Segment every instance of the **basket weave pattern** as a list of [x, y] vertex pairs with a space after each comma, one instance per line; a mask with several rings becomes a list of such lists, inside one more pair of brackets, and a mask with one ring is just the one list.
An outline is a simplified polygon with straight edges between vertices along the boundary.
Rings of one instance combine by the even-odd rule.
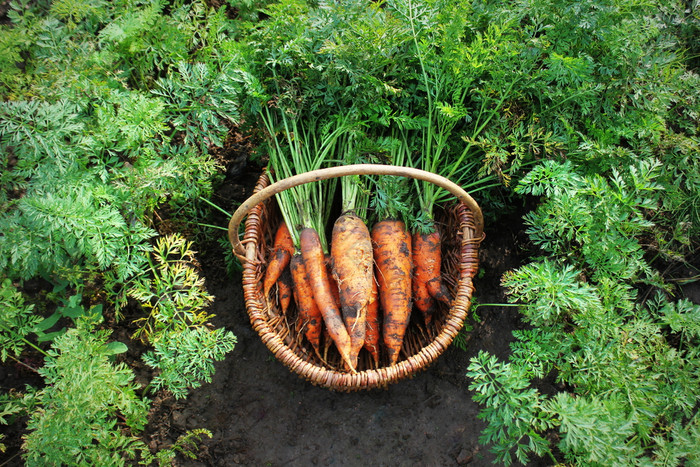
[[[475, 226], [473, 213], [464, 203], [458, 202], [450, 209], [444, 211], [438, 223], [443, 239], [443, 277], [453, 294], [454, 299], [451, 307], [440, 306], [433, 324], [426, 329], [414, 320], [406, 335], [402, 357], [396, 365], [373, 368], [369, 358], [362, 359], [355, 374], [336, 369], [342, 367], [339, 359], [330, 354], [328, 360], [322, 361], [315, 355], [311, 347], [305, 344], [288, 317], [281, 316], [276, 303], [265, 299], [262, 288], [262, 281], [268, 246], [272, 243], [273, 234], [280, 220], [275, 201], [271, 198], [254, 206], [248, 211], [241, 243], [246, 252], [245, 257], [239, 256], [243, 264], [242, 282], [246, 307], [252, 326], [275, 357], [300, 376], [317, 385], [340, 391], [352, 391], [383, 387], [412, 375], [428, 366], [444, 352], [461, 329], [470, 307], [474, 288], [472, 280], [478, 269], [478, 252], [483, 236]], [[256, 194], [269, 185], [269, 178], [263, 173], [255, 187]]]

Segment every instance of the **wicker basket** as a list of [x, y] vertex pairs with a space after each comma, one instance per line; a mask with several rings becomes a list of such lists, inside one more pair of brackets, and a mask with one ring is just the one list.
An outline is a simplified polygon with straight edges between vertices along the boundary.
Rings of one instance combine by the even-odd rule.
[[[478, 250], [483, 237], [483, 219], [479, 206], [461, 187], [438, 175], [412, 168], [383, 165], [361, 164], [321, 169], [287, 178], [270, 185], [266, 173], [261, 176], [253, 194], [234, 213], [229, 223], [229, 236], [234, 252], [243, 264], [242, 282], [247, 310], [252, 326], [272, 353], [293, 371], [314, 384], [340, 391], [353, 391], [386, 386], [410, 376], [430, 365], [449, 345], [462, 327], [470, 306], [474, 289], [472, 279], [478, 268]], [[452, 207], [436, 210], [436, 220], [443, 239], [443, 260], [442, 275], [454, 298], [451, 308], [440, 304], [429, 327], [419, 319], [412, 318], [404, 340], [401, 359], [390, 367], [385, 360], [378, 369], [364, 349], [361, 353], [357, 373], [344, 372], [340, 357], [332, 345], [322, 361], [293, 325], [295, 310], [292, 306], [285, 317], [280, 314], [277, 302], [267, 302], [262, 291], [262, 279], [272, 239], [281, 219], [276, 203], [271, 201], [274, 195], [291, 187], [320, 180], [358, 174], [380, 175], [409, 177], [430, 182], [443, 187], [458, 199]], [[239, 236], [239, 227], [246, 215], [245, 230], [242, 241]]]

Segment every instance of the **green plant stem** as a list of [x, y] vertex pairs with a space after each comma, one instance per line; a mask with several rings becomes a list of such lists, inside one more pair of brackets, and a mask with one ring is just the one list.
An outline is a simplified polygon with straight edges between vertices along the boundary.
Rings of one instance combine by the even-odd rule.
[[[9, 357], [13, 360], [18, 364], [28, 369], [34, 373], [38, 373], [37, 369], [23, 362], [16, 357], [11, 355]], [[42, 352], [45, 356], [49, 357], [48, 356], [45, 352]]]
[[[340, 118], [332, 122], [331, 130], [326, 133], [322, 131], [317, 117], [288, 116], [284, 109], [274, 113], [265, 105], [260, 113], [269, 137], [268, 143], [270, 150], [270, 165], [272, 169], [270, 176], [272, 181], [289, 177], [295, 174], [312, 171], [321, 168], [337, 153], [343, 150], [339, 148], [340, 141], [351, 127], [348, 119]], [[282, 215], [289, 228], [295, 245], [299, 245], [298, 233], [302, 228], [311, 227], [317, 231], [324, 251], [328, 252], [328, 243], [325, 233], [325, 227], [330, 215], [331, 200], [338, 180], [329, 180], [309, 183], [288, 189], [276, 195]], [[284, 145], [279, 141], [276, 116], [280, 118]], [[285, 156], [285, 147], [289, 152], [289, 157]]]
[[[49, 357], [48, 353], [47, 353], [36, 345], [24, 337], [20, 337], [20, 338], [23, 342], [36, 350], [46, 357]], [[6, 332], [10, 333], [11, 334], [15, 334], [12, 330], [1, 324], [0, 323], [0, 328]]]
[[227, 211], [216, 204], [205, 198], [199, 195], [198, 199], [204, 202], [210, 206], [217, 210], [229, 218], [233, 215]]
[[518, 304], [506, 303], [474, 303], [473, 308], [475, 309], [479, 307], [487, 307], [485, 306], [494, 307], [518, 307], [522, 306]]
[[205, 223], [197, 223], [196, 225], [204, 227], [207, 227], [217, 229], [228, 232], [228, 229], [224, 227], [218, 225], [214, 225]]

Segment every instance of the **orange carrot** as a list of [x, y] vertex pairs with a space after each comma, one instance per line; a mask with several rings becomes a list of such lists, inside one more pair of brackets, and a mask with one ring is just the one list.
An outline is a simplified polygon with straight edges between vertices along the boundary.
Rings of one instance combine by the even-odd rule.
[[351, 339], [351, 347], [350, 358], [356, 364], [359, 353], [364, 344], [367, 312], [367, 305], [371, 296], [372, 283], [374, 279], [373, 253], [370, 233], [364, 221], [352, 212], [346, 212], [336, 220], [332, 233], [331, 248], [333, 275], [338, 285], [343, 318]]
[[271, 259], [269, 260], [263, 283], [264, 296], [267, 298], [272, 287], [276, 282], [282, 272], [287, 266], [292, 256], [295, 252], [293, 241], [287, 226], [285, 222], [281, 222], [276, 232], [271, 253]]
[[312, 291], [307, 277], [307, 273], [301, 255], [298, 254], [293, 256], [290, 262], [290, 269], [293, 286], [293, 293], [299, 314], [297, 324], [297, 333], [303, 330], [307, 339], [312, 345], [319, 356], [320, 338], [322, 330], [322, 316], [314, 299]]
[[383, 340], [392, 365], [398, 361], [405, 333], [410, 319], [411, 305], [411, 273], [412, 269], [411, 252], [411, 237], [402, 221], [388, 219], [378, 223], [373, 227], [371, 236], [373, 244], [377, 275], [380, 303], [383, 310]]
[[414, 266], [414, 272], [412, 284], [414, 304], [422, 313], [427, 326], [431, 321], [434, 311], [434, 298], [450, 306], [451, 302], [450, 294], [442, 282], [441, 277], [441, 245], [439, 232], [436, 230], [427, 234], [417, 232], [413, 234], [412, 242], [412, 258]]
[[334, 342], [343, 360], [351, 371], [355, 372], [355, 366], [350, 358], [351, 340], [343, 322], [340, 310], [335, 303], [325, 263], [324, 254], [318, 234], [315, 229], [307, 227], [300, 232], [300, 248], [309, 281], [316, 303], [322, 314], [330, 335]]
[[[330, 254], [325, 254], [325, 260], [327, 272], [329, 277], [329, 281], [331, 285], [331, 290], [335, 304], [338, 309], [341, 309], [340, 296], [339, 289], [335, 280], [332, 275], [331, 258]], [[328, 331], [327, 327], [324, 327], [324, 360], [326, 360], [328, 351], [333, 342]]]
[[280, 276], [277, 281], [277, 292], [279, 304], [282, 311], [282, 315], [286, 315], [286, 313], [291, 302], [293, 286], [290, 268], [285, 268], [282, 272]]
[[379, 305], [378, 290], [376, 281], [373, 276], [371, 286], [371, 292], [370, 299], [367, 306], [366, 331], [365, 336], [364, 348], [368, 350], [372, 356], [375, 363], [375, 367], [378, 367], [380, 358], [379, 343], [381, 334], [380, 329], [381, 323], [379, 311]]
[[325, 259], [326, 269], [329, 276], [329, 280], [331, 285], [331, 292], [333, 296], [334, 301], [336, 305], [339, 309], [341, 308], [340, 293], [337, 282], [336, 281], [332, 274], [332, 263], [330, 254], [326, 254]]

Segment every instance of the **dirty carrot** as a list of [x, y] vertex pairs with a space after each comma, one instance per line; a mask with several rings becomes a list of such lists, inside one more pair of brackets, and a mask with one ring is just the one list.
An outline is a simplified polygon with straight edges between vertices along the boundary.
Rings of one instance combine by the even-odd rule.
[[380, 355], [379, 344], [381, 334], [380, 329], [381, 324], [377, 283], [373, 276], [371, 287], [371, 292], [370, 299], [367, 305], [366, 332], [365, 337], [364, 348], [368, 350], [372, 356], [376, 367], [378, 367]]
[[295, 250], [291, 235], [285, 222], [281, 222], [276, 232], [271, 254], [271, 258], [268, 264], [263, 283], [264, 296], [267, 298], [273, 285], [274, 285], [282, 272], [287, 266]]
[[[331, 291], [332, 295], [337, 308], [341, 310], [340, 296], [339, 289], [335, 280], [332, 275], [331, 257], [330, 254], [326, 254], [325, 259], [327, 271], [329, 277], [329, 281], [331, 285]], [[324, 347], [323, 360], [326, 361], [329, 348], [334, 343], [328, 331], [327, 327], [324, 327]]]
[[310, 285], [312, 289], [315, 301], [323, 316], [324, 322], [343, 360], [351, 371], [355, 372], [355, 366], [350, 358], [351, 340], [343, 321], [340, 310], [335, 303], [326, 267], [324, 254], [318, 234], [315, 229], [307, 227], [300, 232], [300, 248]]
[[289, 266], [282, 271], [282, 272], [277, 282], [277, 291], [278, 301], [283, 315], [285, 316], [291, 302], [292, 296], [293, 284]]
[[411, 251], [411, 236], [406, 230], [403, 221], [388, 219], [379, 222], [373, 227], [371, 235], [377, 272], [377, 278], [380, 302], [383, 312], [383, 341], [388, 353], [391, 365], [395, 364], [398, 360], [406, 330], [410, 319], [411, 305], [411, 274], [412, 270]]
[[334, 301], [336, 305], [340, 310], [341, 307], [340, 294], [337, 282], [336, 281], [332, 274], [332, 263], [330, 254], [326, 254], [325, 259], [326, 269], [329, 276], [329, 280], [331, 285], [331, 292], [333, 296]]
[[438, 300], [449, 306], [451, 302], [450, 294], [442, 282], [441, 277], [441, 244], [439, 231], [435, 230], [426, 234], [419, 232], [414, 233], [412, 239], [412, 256], [414, 271], [412, 283], [414, 305], [422, 312], [426, 326], [431, 323], [435, 307], [434, 300]]
[[308, 280], [307, 273], [301, 254], [296, 254], [291, 258], [289, 267], [292, 279], [294, 297], [298, 311], [297, 332], [303, 331], [307, 339], [312, 345], [317, 354], [320, 355], [319, 351], [320, 345], [320, 338], [322, 331], [322, 317], [319, 309], [314, 299], [312, 290]]
[[351, 348], [350, 357], [356, 366], [359, 353], [364, 344], [366, 323], [367, 305], [371, 296], [371, 290], [374, 274], [373, 253], [370, 233], [364, 221], [352, 212], [346, 212], [337, 219], [333, 226], [331, 245], [332, 266], [333, 276], [338, 285], [343, 318], [351, 339]]

